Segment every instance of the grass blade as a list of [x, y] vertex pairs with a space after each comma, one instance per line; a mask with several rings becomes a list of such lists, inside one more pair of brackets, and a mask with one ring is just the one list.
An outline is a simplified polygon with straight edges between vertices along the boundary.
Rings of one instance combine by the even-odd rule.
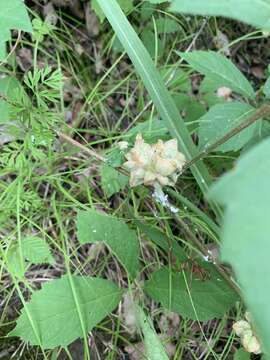
[[[135, 31], [132, 27], [119, 6], [116, 0], [105, 1], [103, 0], [97, 0], [119, 39], [133, 63], [145, 86], [155, 106], [161, 117], [165, 122], [170, 132], [171, 136], [177, 139], [181, 151], [186, 155], [187, 159], [191, 159], [197, 154], [197, 150], [192, 140], [184, 122], [180, 115], [170, 94], [164, 84], [160, 74], [155, 67], [151, 58]], [[211, 183], [211, 177], [206, 167], [201, 160], [192, 166], [192, 172], [197, 182], [204, 194], [208, 191], [209, 186]]]

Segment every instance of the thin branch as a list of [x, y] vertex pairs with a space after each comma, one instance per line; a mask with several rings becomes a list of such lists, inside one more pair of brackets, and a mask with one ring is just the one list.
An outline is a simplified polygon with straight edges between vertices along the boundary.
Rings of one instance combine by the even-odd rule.
[[221, 138], [214, 143], [210, 146], [206, 148], [192, 159], [183, 166], [182, 172], [183, 172], [192, 166], [193, 164], [207, 156], [210, 153], [215, 150], [221, 145], [225, 143], [230, 139], [251, 125], [257, 121], [268, 115], [270, 115], [270, 104], [263, 104], [257, 111], [246, 120], [242, 122], [239, 126], [236, 127], [231, 130]]

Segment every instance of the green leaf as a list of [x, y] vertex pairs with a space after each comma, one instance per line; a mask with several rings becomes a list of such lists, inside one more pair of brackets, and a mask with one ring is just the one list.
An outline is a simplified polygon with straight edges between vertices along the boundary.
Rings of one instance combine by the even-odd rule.
[[11, 39], [10, 30], [15, 29], [24, 31], [28, 32], [32, 32], [32, 28], [31, 23], [24, 4], [22, 0], [14, 0], [10, 1], [0, 0], [0, 27], [1, 31], [0, 40], [0, 60], [4, 60], [6, 55], [5, 46], [5, 42]]
[[270, 98], [270, 76], [269, 76], [266, 81], [263, 88], [263, 92], [267, 100], [268, 99]]
[[135, 277], [137, 272], [139, 269], [139, 264], [138, 260], [139, 256], [139, 245], [136, 233], [132, 230], [123, 222], [111, 216], [109, 216], [92, 209], [87, 211], [79, 211], [77, 220], [78, 234], [78, 239], [81, 244], [92, 243], [104, 241], [105, 243], [125, 268], [131, 277]]
[[160, 120], [157, 118], [152, 118], [154, 119], [147, 120], [138, 124], [130, 129], [125, 135], [129, 138], [126, 140], [133, 142], [134, 142], [137, 135], [139, 133], [143, 134], [143, 137], [146, 142], [151, 143], [155, 143], [158, 139], [162, 139], [165, 140], [169, 139], [168, 129], [166, 127], [164, 123], [164, 121]]
[[[17, 79], [10, 76], [5, 76], [7, 77], [0, 78], [0, 95], [4, 95], [10, 102], [18, 100], [20, 93], [22, 90], [22, 88], [20, 84]], [[2, 100], [0, 97], [0, 124], [7, 123], [10, 119], [11, 105], [7, 102], [9, 101]]]
[[156, 333], [152, 322], [150, 318], [151, 317], [146, 316], [143, 310], [139, 307], [137, 307], [138, 318], [138, 322], [140, 326], [144, 339], [145, 350], [146, 354], [148, 360], [169, 360], [169, 359], [163, 346], [159, 338]]
[[31, 299], [26, 308], [23, 309], [16, 326], [9, 334], [9, 336], [18, 336], [23, 340], [33, 345], [40, 345], [46, 349], [52, 349], [58, 346], [66, 346], [89, 331], [111, 312], [118, 304], [120, 300], [122, 291], [113, 283], [103, 279], [86, 277], [65, 275], [62, 278], [48, 282], [43, 285], [41, 290], [34, 292]]
[[169, 1], [167, 0], [147, 0], [149, 3], [154, 4], [159, 4], [164, 3]]
[[268, 138], [242, 156], [234, 169], [219, 180], [212, 189], [210, 195], [225, 205], [225, 210], [221, 250], [222, 260], [230, 263], [234, 270], [238, 280], [248, 308], [251, 313], [255, 323], [257, 332], [263, 342], [264, 347], [268, 356], [270, 355], [270, 346], [269, 342], [270, 332], [270, 309], [269, 304], [270, 298], [269, 285], [270, 271], [269, 262], [270, 244], [269, 239], [270, 227], [269, 214], [270, 194], [269, 190], [270, 168], [270, 140]]
[[[100, 6], [111, 24], [129, 56], [149, 93], [153, 102], [170, 133], [172, 137], [177, 139], [179, 147], [189, 160], [197, 154], [197, 150], [171, 96], [169, 92], [166, 88], [159, 73], [155, 67], [151, 58], [134, 30], [123, 13], [115, 0], [105, 1], [101, 0], [97, 0]], [[204, 164], [200, 161], [193, 165], [191, 169], [201, 189], [205, 193], [209, 187], [211, 180], [210, 174]], [[216, 209], [218, 214], [219, 209]]]
[[198, 0], [172, 0], [172, 4], [170, 8], [171, 11], [189, 14], [198, 15], [223, 16], [245, 22], [261, 29], [270, 30], [270, 4], [269, 0], [204, 0], [206, 1]]
[[47, 244], [45, 240], [36, 236], [28, 236], [22, 239], [22, 251], [23, 255], [30, 263], [34, 264], [38, 264], [47, 263], [51, 264], [55, 261], [54, 260], [51, 254], [49, 245]]
[[125, 187], [128, 183], [128, 178], [127, 176], [122, 174], [118, 171], [116, 170], [112, 167], [105, 163], [102, 167], [101, 170], [101, 186], [107, 197], [109, 197], [125, 188]]
[[147, 225], [139, 221], [135, 221], [138, 227], [144, 234], [148, 236], [151, 241], [165, 251], [168, 252], [170, 251], [170, 247], [172, 247], [172, 254], [176, 257], [178, 261], [183, 262], [187, 261], [188, 259], [187, 255], [185, 253], [184, 249], [180, 246], [176, 240], [167, 236], [162, 232], [156, 229], [155, 227]]
[[146, 28], [146, 29], [142, 31], [141, 38], [144, 45], [152, 58], [155, 58], [156, 52], [156, 46], [157, 48], [157, 57], [158, 57], [162, 56], [164, 48], [163, 43], [159, 38], [156, 39], [154, 32], [151, 30]]
[[[224, 103], [215, 105], [203, 116], [199, 120], [199, 142], [201, 147], [208, 147], [221, 138], [232, 129], [237, 127], [256, 111], [252, 106], [247, 104], [238, 102], [226, 102]], [[236, 151], [240, 149], [252, 139], [259, 131], [260, 123], [255, 123], [239, 133], [220, 146], [215, 150], [224, 152], [229, 151]]]
[[[189, 319], [204, 321], [216, 318], [220, 318], [233, 306], [237, 299], [237, 297], [235, 293], [223, 279], [221, 279], [215, 271], [211, 270], [211, 276], [210, 280], [201, 280], [196, 278], [190, 273], [186, 272], [186, 278], [189, 290], [187, 290], [186, 282], [183, 273], [172, 272], [167, 268], [162, 268], [153, 274], [151, 279], [145, 283], [145, 292], [156, 301], [161, 303], [166, 308], [174, 312], [178, 313], [182, 316]], [[189, 292], [190, 292], [192, 300], [190, 299]]]
[[[101, 22], [102, 22], [105, 20], [105, 16], [103, 11], [99, 4], [97, 0], [92, 0], [92, 8], [95, 12]], [[130, 12], [133, 8], [133, 0], [117, 0], [117, 1], [119, 5], [125, 13], [126, 13]]]
[[188, 53], [178, 52], [176, 53], [189, 63], [192, 68], [208, 77], [211, 80], [220, 86], [225, 86], [242, 95], [255, 100], [255, 94], [254, 90], [249, 82], [245, 77], [233, 63], [222, 54], [211, 51], [195, 51]]
[[247, 352], [243, 349], [241, 348], [237, 350], [234, 355], [233, 360], [250, 360], [250, 353]]
[[173, 19], [171, 19], [167, 17], [162, 17], [156, 20], [156, 22], [157, 32], [160, 34], [168, 33], [172, 33], [176, 32], [180, 30], [180, 26], [178, 22]]
[[8, 251], [6, 258], [7, 266], [9, 272], [14, 276], [18, 277], [19, 279], [23, 278], [26, 269], [25, 266], [25, 262], [23, 257], [22, 259], [22, 254], [18, 246], [12, 246]]

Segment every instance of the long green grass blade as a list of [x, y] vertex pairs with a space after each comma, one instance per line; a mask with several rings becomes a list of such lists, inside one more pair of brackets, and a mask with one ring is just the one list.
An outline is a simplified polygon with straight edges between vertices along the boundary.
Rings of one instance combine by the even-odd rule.
[[[196, 155], [197, 151], [184, 122], [180, 115], [170, 94], [164, 84], [160, 74], [155, 67], [151, 58], [135, 31], [132, 27], [119, 6], [116, 0], [97, 0], [119, 39], [133, 63], [145, 86], [155, 106], [161, 117], [166, 123], [172, 137], [177, 139], [180, 149], [186, 156], [188, 161]], [[192, 166], [192, 172], [197, 182], [204, 194], [208, 191], [209, 186], [211, 183], [211, 177], [206, 167], [201, 160]]]

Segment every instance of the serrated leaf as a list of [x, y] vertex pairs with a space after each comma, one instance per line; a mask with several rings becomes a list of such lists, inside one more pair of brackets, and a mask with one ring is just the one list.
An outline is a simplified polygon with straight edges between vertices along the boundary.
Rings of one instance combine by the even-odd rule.
[[[152, 274], [151, 279], [146, 282], [144, 288], [147, 294], [152, 297], [155, 301], [159, 302], [166, 308], [181, 315], [182, 316], [189, 319], [204, 321], [216, 318], [220, 318], [233, 306], [237, 299], [236, 295], [234, 292], [224, 280], [220, 278], [216, 272], [212, 270], [210, 280], [201, 280], [196, 278], [191, 274], [186, 271], [186, 279], [188, 283], [189, 289], [191, 295], [192, 301], [191, 300], [187, 288], [186, 282], [183, 273], [172, 272], [167, 268], [163, 268]], [[193, 306], [194, 304], [195, 312]]]
[[122, 174], [118, 171], [116, 170], [112, 167], [105, 163], [102, 167], [101, 170], [101, 182], [102, 188], [105, 193], [107, 197], [109, 197], [125, 188], [129, 181], [127, 176]]
[[245, 22], [261, 29], [270, 30], [270, 0], [208, 0], [204, 1], [200, 0], [173, 0], [170, 9], [171, 11], [197, 15], [222, 16]]
[[51, 264], [55, 261], [54, 260], [51, 254], [49, 245], [47, 244], [45, 240], [36, 236], [28, 236], [22, 239], [22, 249], [23, 255], [30, 263], [35, 264], [41, 264], [46, 263]]
[[143, 310], [139, 307], [137, 307], [138, 318], [138, 322], [140, 326], [142, 333], [143, 333], [145, 349], [146, 354], [148, 360], [169, 360], [169, 359], [163, 346], [159, 338], [156, 333], [152, 322], [150, 318], [151, 317], [146, 316]]
[[4, 60], [6, 55], [5, 46], [5, 42], [11, 38], [10, 34], [10, 30], [15, 29], [24, 31], [28, 32], [32, 32], [32, 28], [31, 23], [24, 4], [22, 0], [14, 0], [10, 1], [0, 0], [0, 27], [2, 33], [0, 37], [0, 60]]
[[177, 51], [177, 54], [189, 63], [192, 68], [208, 77], [211, 80], [216, 83], [219, 87], [224, 86], [228, 87], [234, 91], [247, 97], [255, 100], [255, 94], [254, 90], [249, 82], [236, 66], [228, 59], [222, 54], [211, 51], [195, 51], [187, 53]]
[[[122, 291], [113, 283], [105, 279], [76, 276], [71, 276], [65, 275], [62, 278], [48, 282], [43, 285], [41, 290], [34, 292], [29, 303], [27, 303], [27, 310], [23, 309], [16, 326], [9, 334], [9, 336], [18, 336], [23, 340], [33, 345], [40, 345], [46, 349], [52, 349], [57, 346], [61, 346], [65, 347], [78, 338], [82, 338], [84, 334], [88, 332], [112, 311], [118, 304], [120, 300]], [[31, 322], [29, 319], [28, 314], [30, 314]], [[83, 320], [83, 325], [81, 322], [81, 317]]]
[[237, 350], [234, 355], [233, 360], [250, 360], [250, 353], [247, 352], [243, 349], [241, 348]]
[[[237, 127], [256, 111], [252, 106], [247, 104], [238, 102], [226, 102], [224, 103], [215, 105], [203, 116], [199, 120], [199, 143], [202, 148], [208, 147], [221, 138], [232, 129]], [[236, 151], [240, 149], [252, 139], [259, 132], [260, 122], [255, 123], [239, 133], [220, 146], [215, 150], [224, 152], [229, 151]]]
[[139, 256], [139, 245], [136, 233], [127, 226], [124, 222], [113, 217], [92, 209], [87, 211], [79, 211], [77, 219], [78, 235], [79, 242], [82, 244], [91, 243], [102, 241], [107, 245], [125, 268], [131, 277], [135, 277], [137, 272], [139, 269], [139, 264], [138, 260]]
[[221, 251], [223, 261], [229, 262], [232, 266], [235, 272], [248, 308], [251, 313], [255, 323], [257, 333], [262, 341], [267, 355], [269, 356], [270, 352], [270, 346], [269, 342], [270, 332], [270, 309], [269, 304], [270, 300], [269, 283], [270, 273], [269, 260], [270, 246], [269, 237], [270, 229], [269, 212], [270, 194], [269, 190], [270, 168], [270, 140], [268, 138], [242, 156], [234, 169], [219, 180], [212, 189], [210, 195], [225, 205], [225, 210]]

